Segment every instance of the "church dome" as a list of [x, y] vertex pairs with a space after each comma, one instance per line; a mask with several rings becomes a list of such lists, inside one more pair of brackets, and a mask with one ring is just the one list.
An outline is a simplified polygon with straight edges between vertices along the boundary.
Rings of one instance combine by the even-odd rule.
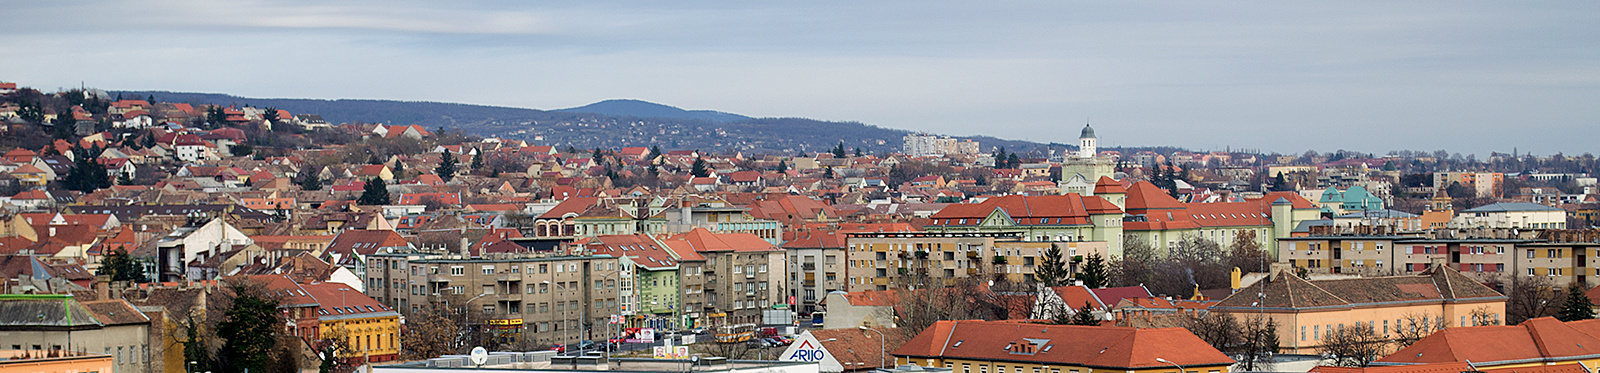
[[1088, 124], [1086, 124], [1081, 133], [1080, 138], [1096, 138], [1095, 133], [1092, 127]]

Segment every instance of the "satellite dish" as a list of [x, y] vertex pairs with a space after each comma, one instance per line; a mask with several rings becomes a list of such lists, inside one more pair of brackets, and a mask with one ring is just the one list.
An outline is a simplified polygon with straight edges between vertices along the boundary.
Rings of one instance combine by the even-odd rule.
[[480, 346], [475, 348], [471, 351], [470, 358], [471, 362], [475, 365], [482, 366], [487, 360], [488, 354], [485, 348]]

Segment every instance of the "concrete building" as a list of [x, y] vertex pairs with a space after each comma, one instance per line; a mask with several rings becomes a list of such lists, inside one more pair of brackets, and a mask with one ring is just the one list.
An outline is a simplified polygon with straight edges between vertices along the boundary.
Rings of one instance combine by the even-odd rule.
[[560, 256], [547, 254], [507, 255], [488, 258], [454, 258], [393, 253], [378, 253], [367, 257], [367, 284], [382, 284], [365, 291], [378, 301], [397, 309], [416, 311], [425, 305], [438, 302], [465, 303], [473, 310], [481, 310], [496, 337], [509, 344], [526, 339], [537, 345], [565, 344], [585, 340], [604, 339], [604, 324], [609, 316], [620, 314], [618, 283], [619, 259], [607, 256]]
[[845, 287], [851, 292], [898, 289], [908, 286], [924, 286], [916, 282], [923, 278], [945, 285], [951, 285], [960, 279], [972, 277], [988, 278], [1001, 274], [1014, 282], [1033, 278], [1035, 268], [1043, 259], [1043, 254], [1052, 247], [1060, 248], [1061, 254], [1069, 258], [1095, 254], [1109, 258], [1108, 248], [1105, 242], [1091, 241], [1054, 241], [1026, 240], [1023, 232], [930, 232], [867, 232], [849, 233], [845, 261]]

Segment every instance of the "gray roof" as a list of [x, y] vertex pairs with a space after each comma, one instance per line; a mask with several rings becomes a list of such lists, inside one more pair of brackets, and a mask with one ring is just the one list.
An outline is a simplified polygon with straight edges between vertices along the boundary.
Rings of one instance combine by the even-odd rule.
[[1535, 203], [1521, 202], [1505, 202], [1501, 203], [1495, 203], [1463, 211], [1466, 212], [1514, 212], [1537, 211], [1564, 211], [1564, 210]]
[[[102, 325], [91, 313], [89, 309], [80, 303], [70, 299], [0, 299], [0, 328], [9, 327], [54, 327]], [[68, 322], [68, 309], [70, 309], [70, 326]], [[70, 306], [64, 306], [62, 302], [68, 302]]]
[[1417, 215], [1401, 211], [1386, 209], [1379, 210], [1367, 210], [1350, 213], [1338, 216], [1335, 218], [1410, 218], [1419, 217]]
[[1306, 233], [1310, 232], [1311, 227], [1318, 226], [1331, 226], [1335, 223], [1330, 219], [1319, 219], [1315, 220], [1308, 220], [1300, 222], [1292, 231], [1294, 233]]
[[1087, 122], [1081, 133], [1080, 138], [1096, 138], [1095, 133], [1093, 129]]

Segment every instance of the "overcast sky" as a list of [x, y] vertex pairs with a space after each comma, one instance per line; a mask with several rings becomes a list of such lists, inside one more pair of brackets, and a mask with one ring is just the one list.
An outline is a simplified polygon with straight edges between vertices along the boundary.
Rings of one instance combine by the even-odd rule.
[[46, 90], [84, 84], [104, 89], [209, 92], [255, 97], [423, 100], [555, 109], [615, 98], [634, 98], [692, 109], [712, 109], [760, 117], [796, 116], [930, 132], [1073, 143], [1086, 119], [1093, 122], [1103, 145], [1174, 145], [1203, 150], [1233, 147], [1292, 153], [1346, 149], [1378, 153], [1403, 149], [1463, 152], [1595, 153], [1600, 135], [1600, 1], [1509, 2], [1277, 1], [1239, 2], [1080, 2], [898, 1], [724, 2], [386, 1], [382, 2], [150, 0], [110, 3], [67, 1], [9, 1], [0, 15], [0, 79]]

